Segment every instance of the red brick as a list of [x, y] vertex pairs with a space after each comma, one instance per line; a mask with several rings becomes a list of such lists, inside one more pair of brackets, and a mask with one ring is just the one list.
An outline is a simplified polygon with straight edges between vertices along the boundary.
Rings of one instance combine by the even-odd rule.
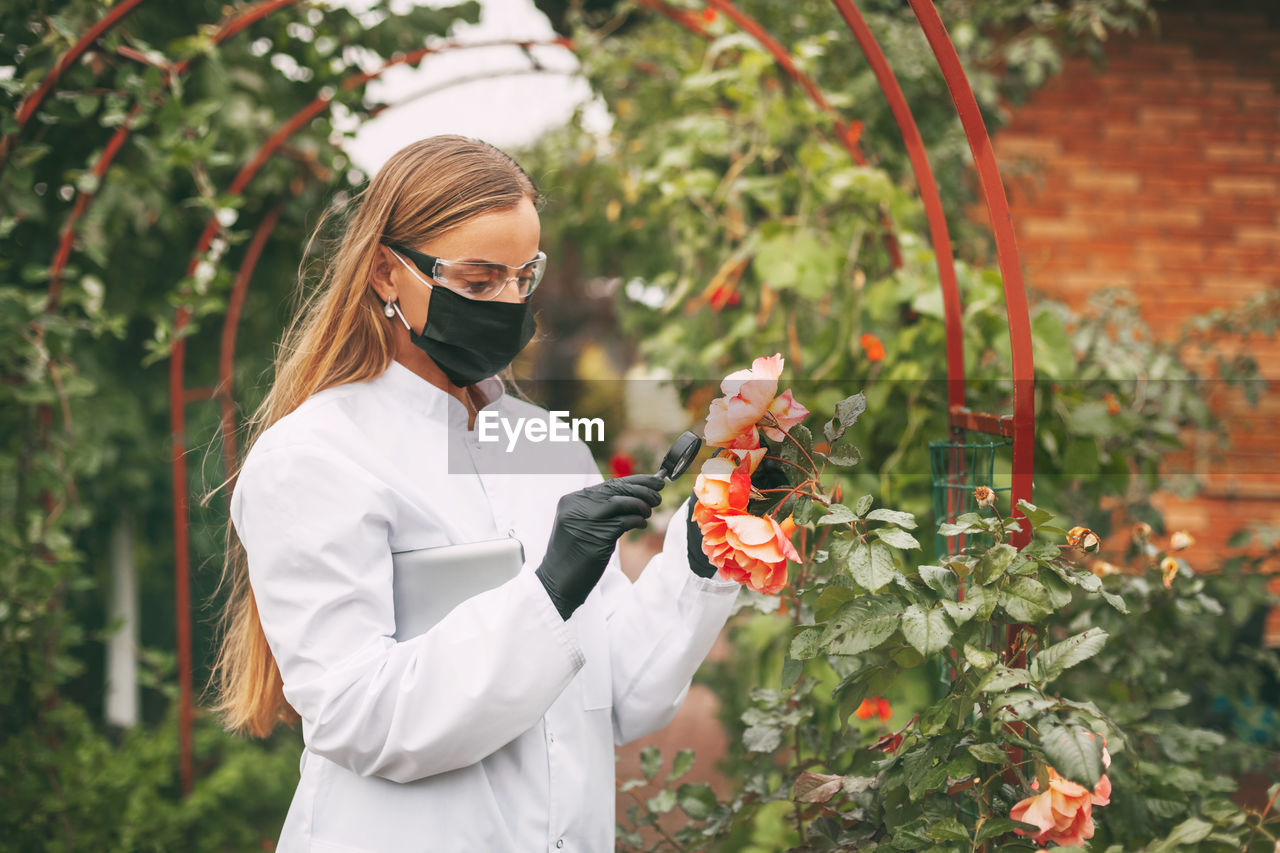
[[1280, 247], [1280, 226], [1275, 227], [1257, 226], [1242, 226], [1235, 231], [1239, 242], [1247, 244], [1266, 244]]

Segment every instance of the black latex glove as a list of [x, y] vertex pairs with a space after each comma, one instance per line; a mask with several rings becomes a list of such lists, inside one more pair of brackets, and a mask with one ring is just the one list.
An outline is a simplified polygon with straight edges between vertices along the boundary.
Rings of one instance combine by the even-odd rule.
[[560, 498], [546, 553], [535, 573], [544, 586], [563, 619], [567, 620], [585, 600], [602, 575], [621, 535], [628, 530], [646, 527], [653, 508], [661, 502], [660, 490], [665, 486], [665, 479], [649, 474], [637, 474], [609, 480], [565, 495]]
[[[751, 478], [752, 485], [759, 490], [779, 488], [788, 488], [792, 485], [788, 478], [786, 469], [790, 467], [773, 458], [765, 457], [760, 462]], [[780, 496], [777, 492], [766, 496], [776, 499]]]
[[693, 519], [693, 508], [697, 499], [694, 495], [688, 502], [688, 510], [686, 514], [687, 538], [687, 550], [690, 568], [696, 574], [704, 578], [713, 577], [718, 571], [702, 550], [703, 537], [699, 525]]

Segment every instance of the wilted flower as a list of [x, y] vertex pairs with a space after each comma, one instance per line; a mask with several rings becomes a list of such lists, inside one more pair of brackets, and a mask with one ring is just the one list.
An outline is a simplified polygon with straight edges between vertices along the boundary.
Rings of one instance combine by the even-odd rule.
[[1089, 567], [1094, 574], [1099, 577], [1104, 577], [1120, 572], [1119, 568], [1107, 561], [1099, 560], [1092, 563]]
[[1078, 547], [1085, 551], [1094, 551], [1098, 549], [1100, 545], [1100, 539], [1091, 529], [1080, 526], [1075, 526], [1067, 534], [1067, 542], [1070, 547]]
[[1166, 589], [1171, 589], [1173, 579], [1177, 576], [1180, 567], [1178, 560], [1170, 556], [1166, 556], [1161, 560], [1160, 567], [1163, 578], [1163, 583]]
[[1131, 533], [1133, 540], [1139, 544], [1144, 544], [1149, 541], [1153, 531], [1150, 525], [1145, 522], [1137, 522], [1132, 526]]
[[991, 508], [995, 505], [996, 499], [996, 494], [994, 490], [987, 486], [983, 485], [977, 487], [974, 491], [974, 498], [977, 504], [981, 508]]
[[[1018, 802], [1010, 811], [1010, 817], [1015, 820], [1036, 825], [1040, 832], [1028, 833], [1020, 829], [1014, 831], [1023, 835], [1030, 834], [1033, 841], [1039, 844], [1053, 842], [1062, 845], [1080, 845], [1093, 836], [1095, 829], [1092, 817], [1092, 806], [1109, 804], [1111, 784], [1107, 776], [1102, 775], [1092, 791], [1061, 776], [1053, 767], [1048, 767], [1049, 790]], [[1102, 755], [1104, 768], [1109, 767], [1110, 759], [1104, 740]], [[1032, 790], [1039, 790], [1039, 781], [1032, 783]]]
[[1195, 544], [1195, 540], [1190, 534], [1185, 531], [1176, 531], [1171, 535], [1170, 542], [1170, 549], [1176, 551], [1183, 550]]
[[891, 733], [880, 738], [876, 743], [872, 745], [872, 748], [891, 754], [895, 752], [901, 745], [903, 741], [903, 737], [901, 733]]

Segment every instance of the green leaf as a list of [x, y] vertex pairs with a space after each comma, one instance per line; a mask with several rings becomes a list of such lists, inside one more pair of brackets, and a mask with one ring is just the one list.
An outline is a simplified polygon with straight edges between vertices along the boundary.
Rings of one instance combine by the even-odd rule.
[[1029, 672], [1021, 668], [1012, 668], [1002, 665], [998, 665], [992, 669], [979, 681], [977, 689], [981, 692], [999, 692], [1006, 691], [1018, 685], [1031, 681]]
[[778, 727], [767, 725], [755, 725], [747, 728], [743, 735], [743, 746], [750, 752], [773, 752], [781, 743], [782, 734]]
[[1018, 555], [1017, 549], [1005, 543], [1000, 543], [993, 546], [980, 557], [973, 576], [977, 582], [984, 585], [991, 584], [1005, 574]]
[[896, 575], [892, 555], [887, 546], [879, 542], [874, 542], [869, 545], [860, 544], [855, 547], [850, 555], [846, 568], [855, 582], [871, 592], [875, 592], [893, 580]]
[[926, 830], [929, 837], [937, 840], [963, 842], [967, 843], [971, 840], [967, 830], [956, 818], [947, 817], [933, 824]]
[[951, 638], [953, 631], [944, 612], [940, 609], [923, 610], [919, 605], [911, 605], [902, 613], [901, 620], [902, 631], [905, 639], [923, 655], [928, 656], [944, 648]]
[[807, 660], [817, 656], [820, 651], [820, 645], [823, 635], [823, 629], [815, 627], [804, 627], [793, 637], [789, 649], [789, 654], [791, 658], [797, 661]]
[[1099, 653], [1105, 645], [1108, 635], [1102, 628], [1092, 628], [1084, 632], [1073, 636], [1045, 649], [1039, 653], [1031, 664], [1030, 671], [1034, 679], [1046, 683], [1055, 679], [1069, 668]]
[[997, 653], [976, 648], [971, 645], [966, 643], [963, 648], [963, 654], [966, 661], [971, 667], [981, 670], [986, 670], [996, 665], [1000, 659]]
[[873, 497], [869, 494], [865, 494], [856, 502], [854, 509], [855, 513], [860, 517], [867, 515], [868, 511], [872, 505], [873, 501]]
[[676, 806], [676, 793], [670, 790], [663, 790], [646, 801], [646, 806], [651, 813], [662, 814], [670, 811]]
[[792, 508], [793, 521], [799, 525], [807, 524], [814, 520], [817, 516], [817, 512], [818, 504], [807, 496], [800, 496], [796, 500]]
[[999, 601], [999, 595], [996, 589], [974, 585], [970, 585], [964, 592], [965, 600], [958, 602], [951, 602], [944, 600], [941, 604], [958, 626], [972, 619], [982, 622], [988, 621]]
[[[853, 590], [845, 586], [829, 585], [822, 591], [814, 605], [814, 617], [817, 622], [827, 622], [842, 606], [856, 598]], [[845, 540], [841, 543], [852, 547], [852, 542]], [[847, 560], [847, 553], [841, 558]], [[833, 545], [833, 558], [835, 549]]]
[[839, 503], [833, 503], [827, 509], [827, 514], [818, 519], [817, 525], [849, 523], [856, 521], [857, 517], [850, 508], [843, 504]]
[[1176, 826], [1168, 836], [1150, 848], [1153, 853], [1164, 853], [1164, 851], [1174, 851], [1184, 849], [1186, 845], [1194, 844], [1204, 840], [1213, 831], [1213, 825], [1196, 817], [1191, 817]]
[[1005, 748], [999, 744], [993, 743], [968, 744], [967, 750], [974, 758], [985, 763], [994, 764], [1003, 764], [1010, 759]]
[[864, 393], [858, 393], [842, 400], [837, 403], [834, 410], [836, 420], [846, 429], [854, 425], [867, 408], [867, 402]]
[[842, 437], [830, 443], [826, 456], [831, 463], [842, 466], [849, 467], [856, 465], [861, 461], [862, 457], [858, 448], [852, 444], [851, 434], [847, 434]]
[[1053, 612], [1048, 591], [1038, 580], [1024, 576], [1016, 578], [1000, 592], [999, 603], [1015, 622], [1035, 622]]
[[894, 548], [900, 549], [918, 549], [922, 546], [913, 535], [897, 527], [891, 527], [877, 528], [873, 533], [884, 543]]
[[902, 616], [901, 603], [889, 597], [864, 597], [847, 604], [828, 625], [821, 641], [829, 647], [829, 653], [852, 655], [861, 653], [877, 647], [897, 630]]
[[869, 520], [875, 520], [888, 522], [906, 529], [915, 529], [917, 525], [914, 515], [911, 513], [880, 508], [877, 508], [865, 516]]
[[640, 756], [642, 772], [647, 780], [652, 780], [659, 771], [661, 764], [661, 755], [659, 750], [655, 747], [651, 746], [646, 746], [641, 752]]
[[979, 843], [1021, 828], [1025, 830], [1029, 829], [1035, 832], [1039, 832], [1039, 827], [1020, 822], [1007, 818], [993, 818], [984, 822], [975, 839]]
[[923, 565], [919, 567], [919, 575], [927, 587], [942, 596], [944, 600], [954, 600], [958, 594], [959, 580], [951, 569], [941, 566]]
[[679, 786], [676, 792], [676, 801], [679, 806], [692, 821], [705, 821], [717, 805], [717, 799], [711, 787], [705, 783], [687, 783]]
[[1024, 499], [1020, 499], [1017, 504], [1017, 508], [1022, 511], [1033, 528], [1038, 528], [1056, 516], [1052, 513], [1028, 502]]
[[672, 770], [666, 778], [667, 782], [675, 781], [687, 773], [694, 763], [695, 755], [693, 749], [680, 749], [673, 760]]
[[1103, 772], [1102, 757], [1102, 741], [1088, 730], [1075, 724], [1049, 724], [1041, 727], [1040, 738], [1047, 760], [1062, 776], [1091, 790], [1096, 786]]
[[803, 663], [787, 655], [784, 660], [780, 675], [780, 687], [785, 689], [794, 684], [800, 677], [803, 673]]
[[1129, 615], [1129, 610], [1122, 597], [1104, 590], [1100, 590], [1099, 594], [1109, 605], [1122, 614]]

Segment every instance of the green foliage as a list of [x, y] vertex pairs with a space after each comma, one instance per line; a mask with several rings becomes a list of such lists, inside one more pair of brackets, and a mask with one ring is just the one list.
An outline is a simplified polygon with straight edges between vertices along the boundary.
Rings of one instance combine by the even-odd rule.
[[[372, 109], [361, 88], [341, 85], [354, 74], [478, 14], [474, 3], [394, 14], [384, 1], [361, 13], [312, 3], [288, 4], [219, 42], [218, 28], [251, 6], [194, 0], [140, 5], [71, 64], [23, 128], [15, 116], [74, 42], [116, 5], [98, 0], [21, 0], [0, 8], [0, 397], [0, 729], [4, 741], [0, 843], [6, 849], [250, 849], [277, 834], [296, 772], [297, 737], [272, 746], [235, 740], [202, 721], [197, 740], [197, 785], [186, 801], [177, 794], [172, 671], [151, 675], [143, 696], [144, 726], [120, 736], [100, 726], [104, 640], [119, 627], [105, 623], [111, 533], [123, 526], [135, 530], [143, 656], [174, 647], [171, 447], [167, 361], [177, 340], [184, 340], [187, 388], [217, 387], [221, 322], [249, 238], [272, 210], [280, 211], [246, 300], [232, 382], [250, 408], [294, 289], [300, 249], [319, 209], [364, 181], [345, 154], [335, 113], [364, 118]], [[197, 491], [222, 480], [215, 405], [193, 397], [185, 436], [190, 481]], [[217, 584], [225, 509], [215, 506], [192, 524], [193, 599], [199, 607]], [[289, 119], [320, 96], [332, 99], [238, 193], [231, 190], [238, 172]], [[195, 612], [196, 690], [208, 672], [211, 622]], [[95, 175], [114, 133], [128, 131], [111, 165]], [[206, 251], [195, 251], [210, 217], [216, 228]], [[71, 235], [65, 267], [56, 262], [64, 232]], [[171, 76], [157, 66], [183, 62], [187, 73]], [[180, 305], [190, 312], [181, 331], [174, 316]]]

